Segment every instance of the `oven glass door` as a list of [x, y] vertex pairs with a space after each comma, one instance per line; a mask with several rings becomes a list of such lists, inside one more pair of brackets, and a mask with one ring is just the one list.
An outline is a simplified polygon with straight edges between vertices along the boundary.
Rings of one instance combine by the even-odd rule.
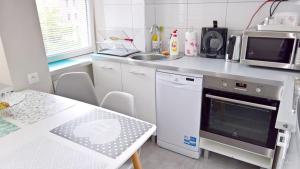
[[294, 44], [295, 39], [283, 38], [275, 38], [255, 37], [248, 37], [246, 53], [246, 59], [249, 60], [265, 61], [269, 62], [286, 63], [290, 63], [290, 61], [293, 55], [292, 52], [293, 52]]
[[275, 125], [279, 103], [280, 102], [266, 99], [251, 97], [238, 94], [223, 92], [207, 89], [205, 88], [203, 98], [204, 96], [203, 104], [201, 124], [201, 130], [223, 136], [249, 143], [269, 148], [274, 149], [276, 142], [278, 132], [276, 128], [275, 130]]

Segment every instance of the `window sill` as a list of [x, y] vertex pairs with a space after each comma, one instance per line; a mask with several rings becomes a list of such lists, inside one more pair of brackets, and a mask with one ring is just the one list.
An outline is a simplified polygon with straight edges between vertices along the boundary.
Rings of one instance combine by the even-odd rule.
[[76, 57], [63, 60], [55, 62], [49, 63], [48, 65], [51, 76], [58, 74], [60, 74], [64, 72], [69, 69], [80, 67], [87, 66], [92, 64], [92, 60], [90, 56], [90, 54], [85, 54], [87, 55], [84, 55]]

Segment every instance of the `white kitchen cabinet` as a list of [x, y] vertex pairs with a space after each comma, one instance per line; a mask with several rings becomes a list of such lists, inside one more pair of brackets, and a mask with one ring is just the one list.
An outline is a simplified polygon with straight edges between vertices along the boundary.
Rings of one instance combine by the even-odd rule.
[[105, 95], [111, 91], [122, 91], [122, 81], [121, 64], [116, 62], [98, 61], [93, 61], [93, 69], [94, 79], [96, 94], [98, 97], [100, 104]]
[[122, 69], [122, 73], [123, 91], [131, 94], [134, 95], [136, 104], [136, 113], [138, 118], [145, 121], [149, 122], [153, 124], [156, 124], [156, 114], [155, 91], [155, 76], [156, 70], [153, 68], [123, 64], [121, 65]]

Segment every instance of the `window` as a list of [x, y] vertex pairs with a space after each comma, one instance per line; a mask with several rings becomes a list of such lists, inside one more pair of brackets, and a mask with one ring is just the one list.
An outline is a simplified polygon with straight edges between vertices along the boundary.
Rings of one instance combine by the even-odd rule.
[[81, 55], [89, 53], [93, 51], [92, 30], [88, 0], [36, 0], [40, 23], [46, 52], [49, 62], [51, 62], [67, 58]]

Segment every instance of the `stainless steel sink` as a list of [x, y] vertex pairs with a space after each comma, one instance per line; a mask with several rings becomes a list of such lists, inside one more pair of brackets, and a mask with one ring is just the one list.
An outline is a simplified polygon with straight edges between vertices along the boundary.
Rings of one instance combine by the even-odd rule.
[[136, 54], [129, 56], [129, 58], [134, 60], [149, 61], [162, 61], [173, 60], [178, 59], [183, 57], [181, 56], [165, 56], [161, 54], [149, 53], [140, 53]]
[[137, 60], [153, 61], [156, 60], [167, 60], [168, 58], [163, 55], [159, 54], [135, 54], [129, 57], [132, 59]]

